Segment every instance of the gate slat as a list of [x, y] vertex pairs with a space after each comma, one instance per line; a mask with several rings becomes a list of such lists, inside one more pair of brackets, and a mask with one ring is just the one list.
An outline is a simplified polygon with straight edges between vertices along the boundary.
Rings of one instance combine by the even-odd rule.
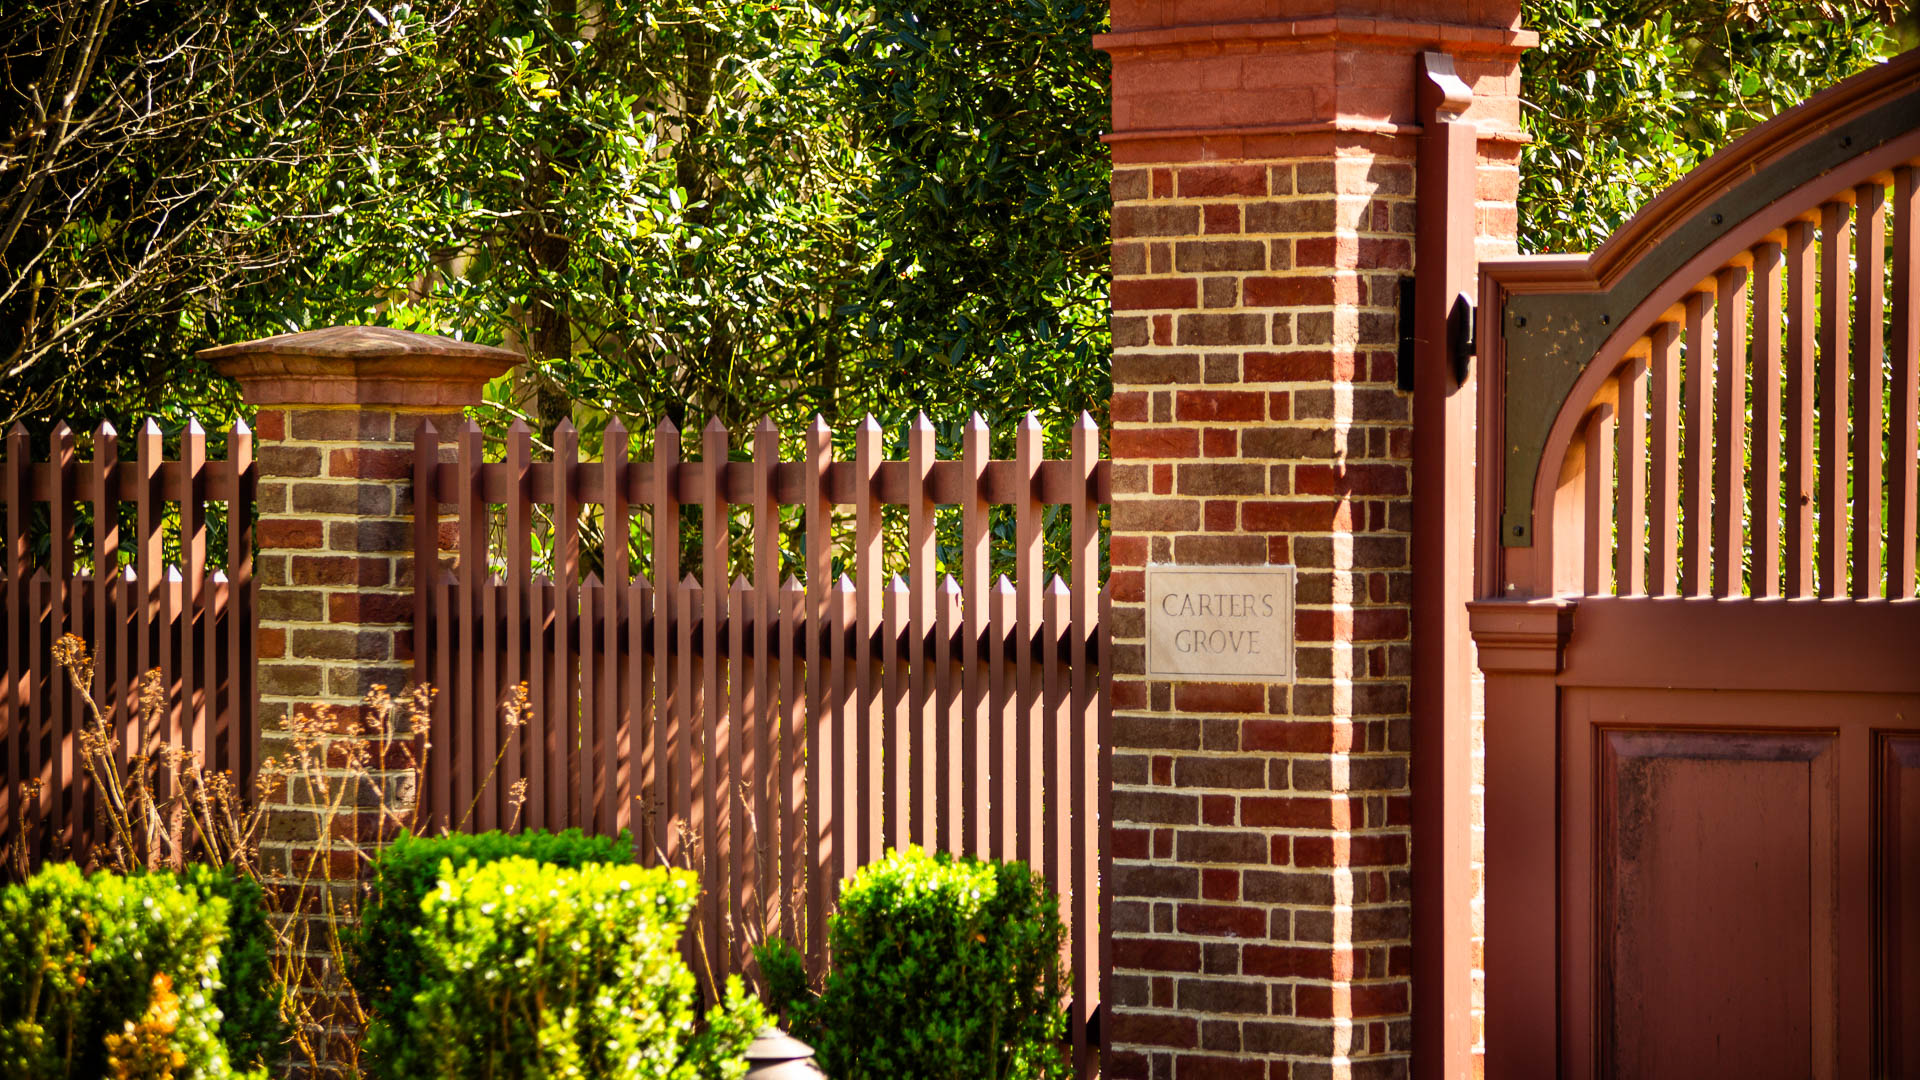
[[1743, 507], [1745, 489], [1746, 441], [1748, 269], [1734, 265], [1717, 275], [1716, 322], [1718, 336], [1715, 384], [1715, 445], [1713, 449], [1713, 528], [1712, 587], [1715, 597], [1741, 596], [1746, 534]]
[[[913, 835], [907, 831], [909, 798], [919, 793], [909, 791], [912, 716], [907, 707], [907, 616], [910, 599], [906, 580], [896, 573], [888, 579], [883, 601], [884, 685], [882, 689], [883, 719], [884, 741], [885, 769], [886, 847], [899, 847], [913, 841]], [[872, 775], [868, 782], [878, 788], [878, 776]], [[868, 853], [863, 863], [879, 855], [876, 851]], [[871, 770], [875, 775], [880, 771], [876, 762]]]
[[1852, 595], [1856, 600], [1878, 597], [1882, 590], [1882, 551], [1883, 441], [1886, 435], [1883, 422], [1884, 296], [1886, 227], [1885, 188], [1877, 181], [1856, 188], [1857, 228], [1853, 319], [1856, 327], [1852, 360], [1854, 376], [1852, 506]]
[[1616, 593], [1620, 595], [1644, 595], [1647, 590], [1646, 548], [1647, 496], [1647, 418], [1648, 361], [1643, 357], [1628, 361], [1621, 375], [1615, 454], [1619, 545], [1616, 570]]
[[1787, 368], [1786, 466], [1785, 595], [1792, 599], [1814, 594], [1815, 538], [1813, 524], [1817, 491], [1815, 483], [1815, 441], [1817, 256], [1814, 225], [1801, 219], [1787, 226]]
[[965, 853], [963, 802], [966, 789], [961, 767], [966, 730], [958, 696], [958, 675], [955, 669], [953, 648], [959, 627], [961, 608], [960, 586], [952, 575], [942, 575], [938, 597], [938, 610], [933, 663], [936, 680], [940, 790], [936, 798], [936, 808], [939, 818], [938, 841], [940, 848], [957, 857]]
[[1916, 594], [1916, 533], [1920, 531], [1920, 475], [1915, 475], [1920, 456], [1920, 229], [1916, 229], [1915, 215], [1920, 213], [1920, 186], [1916, 185], [1916, 167], [1904, 166], [1895, 170], [1891, 340], [1893, 369], [1889, 442], [1891, 465], [1888, 478], [1889, 546], [1889, 599], [1910, 599]]
[[1751, 595], [1769, 598], [1780, 594], [1781, 562], [1781, 441], [1783, 426], [1782, 401], [1782, 296], [1784, 261], [1780, 244], [1767, 241], [1753, 251], [1755, 302], [1753, 308], [1752, 462], [1749, 480], [1749, 499], [1754, 550]]
[[[508, 427], [504, 456], [506, 487], [502, 494], [504, 527], [503, 550], [506, 581], [504, 604], [506, 610], [504, 634], [505, 687], [508, 693], [516, 693], [521, 685], [528, 685], [531, 699], [530, 673], [526, 665], [534, 651], [529, 640], [528, 606], [532, 575], [531, 537], [530, 533], [531, 429], [523, 419], [517, 419]], [[539, 781], [527, 771], [532, 748], [528, 724], [507, 726], [503, 733], [502, 779], [509, 793], [523, 780], [530, 786]]]
[[1022, 744], [1016, 733], [1022, 720], [1015, 712], [1014, 674], [1009, 656], [1009, 644], [1014, 635], [1015, 589], [1010, 579], [1001, 574], [992, 589], [988, 662], [990, 677], [991, 708], [984, 714], [991, 731], [991, 768], [992, 858], [1007, 860], [1020, 857], [1016, 848], [1018, 755]]
[[1586, 595], [1604, 595], [1612, 591], [1613, 580], [1607, 556], [1613, 549], [1614, 511], [1613, 408], [1601, 404], [1590, 415], [1585, 432], [1584, 531], [1583, 587]]
[[1686, 301], [1685, 408], [1685, 439], [1682, 463], [1682, 596], [1705, 596], [1710, 587], [1710, 553], [1713, 414], [1715, 295], [1705, 292], [1692, 294]]
[[[829, 637], [828, 664], [831, 681], [828, 708], [837, 772], [828, 789], [834, 801], [836, 821], [846, 823], [842, 836], [857, 836], [860, 825], [856, 804], [859, 770], [858, 730], [853, 720], [856, 706], [849, 638], [855, 632], [856, 588], [850, 577], [842, 573], [835, 582], [830, 608], [828, 625]], [[851, 844], [842, 843], [835, 846], [835, 867], [831, 883], [832, 898], [836, 903], [845, 884], [858, 867], [858, 851]]]
[[[51, 430], [49, 454], [50, 497], [48, 501], [49, 541], [46, 645], [57, 643], [68, 630], [66, 621], [73, 566], [73, 507], [74, 437], [71, 428], [62, 420]], [[73, 815], [73, 786], [68, 782], [73, 773], [71, 711], [74, 705], [65, 675], [54, 662], [45, 669], [48, 709], [42, 714], [51, 815], [50, 826], [69, 851], [76, 845], [79, 834]], [[188, 511], [183, 503], [181, 517], [182, 552], [186, 551]], [[191, 649], [191, 607], [182, 634], [186, 648]], [[191, 662], [182, 668], [183, 693], [190, 680]], [[35, 658], [43, 654], [36, 648]]]
[[570, 419], [562, 419], [554, 430], [552, 473], [554, 480], [552, 571], [554, 592], [549, 719], [545, 729], [549, 804], [548, 813], [554, 829], [585, 821], [574, 792], [580, 775], [574, 630], [579, 618], [578, 574], [579, 570], [578, 505], [574, 484], [578, 455], [578, 434]]
[[[779, 726], [775, 709], [778, 698], [773, 644], [779, 593], [779, 510], [773, 499], [773, 474], [779, 460], [778, 432], [769, 418], [763, 417], [754, 430], [752, 523], [753, 535], [754, 644], [757, 740], [755, 751], [760, 770], [753, 792], [760, 842], [758, 893], [762, 907], [761, 927], [771, 929], [775, 902], [780, 899], [780, 868], [786, 823], [775, 816], [772, 779], [780, 775], [774, 749]], [[780, 649], [781, 664], [786, 662], [793, 651], [788, 647]], [[791, 927], [790, 918], [779, 925]]]
[[749, 586], [744, 576], [734, 577], [728, 604], [730, 639], [727, 680], [729, 689], [728, 739], [731, 751], [724, 756], [730, 770], [722, 797], [727, 806], [729, 828], [726, 835], [731, 893], [730, 960], [735, 971], [743, 970], [742, 932], [755, 908], [758, 848], [763, 835], [756, 826], [764, 826], [762, 819], [749, 819], [755, 808], [749, 797], [755, 786], [757, 711], [752, 669], [757, 658], [749, 659], [747, 646], [748, 634]]
[[1650, 579], [1648, 591], [1655, 596], [1674, 596], [1677, 576], [1676, 542], [1679, 530], [1679, 440], [1680, 334], [1678, 324], [1663, 322], [1653, 328], [1650, 339], [1652, 456], [1651, 472]]
[[722, 861], [722, 840], [728, 833], [730, 799], [725, 794], [723, 762], [728, 752], [727, 721], [721, 629], [727, 615], [729, 543], [728, 510], [720, 488], [721, 466], [729, 457], [729, 434], [715, 417], [702, 431], [703, 472], [701, 498], [703, 627], [701, 739], [702, 777], [694, 829], [703, 841], [704, 864], [702, 901], [708, 925], [709, 960], [717, 980], [730, 973], [722, 917], [726, 907], [728, 867]]
[[[119, 575], [119, 454], [117, 433], [111, 424], [104, 421], [95, 429], [91, 477], [93, 528], [92, 575], [93, 619], [89, 639], [93, 646], [95, 667], [92, 694], [118, 743], [114, 756], [123, 776], [127, 759], [127, 742], [123, 728], [125, 678], [115, 678], [115, 664], [125, 664], [119, 636], [112, 628], [115, 614], [121, 610], [118, 603]], [[94, 803], [100, 796], [89, 780], [87, 798], [94, 842], [105, 839], [106, 816]], [[222, 715], [223, 736], [236, 723], [231, 701]], [[229, 562], [235, 546], [231, 533], [238, 517], [229, 509]], [[233, 638], [234, 656], [239, 657], [237, 637]], [[230, 438], [229, 460], [234, 457], [233, 442]], [[236, 770], [236, 777], [244, 782], [244, 774]]]
[[[480, 473], [482, 437], [479, 427], [470, 420], [461, 423], [458, 441], [459, 482], [456, 499], [461, 541], [458, 559], [458, 693], [451, 742], [442, 758], [455, 772], [450, 817], [456, 828], [462, 827], [473, 805], [477, 763], [475, 757], [476, 734], [484, 704], [476, 698], [477, 652], [473, 636], [479, 614], [478, 603], [485, 578], [483, 574], [485, 535]], [[544, 711], [544, 703], [536, 699], [536, 707]]]
[[1846, 541], [1848, 528], [1847, 469], [1848, 434], [1847, 423], [1849, 336], [1850, 206], [1832, 201], [1821, 208], [1820, 287], [1820, 347], [1817, 397], [1819, 410], [1818, 461], [1818, 588], [1820, 597], [1830, 598], [1845, 595], [1847, 575]]
[[[1071, 797], [1076, 857], [1073, 862], [1072, 907], [1068, 926], [1073, 946], [1071, 988], [1074, 1003], [1070, 1035], [1076, 1051], [1075, 1068], [1084, 1076], [1089, 1068], [1088, 1026], [1098, 977], [1098, 950], [1089, 944], [1089, 936], [1101, 923], [1093, 888], [1099, 873], [1099, 818], [1094, 812], [1100, 789], [1097, 749], [1107, 745], [1104, 739], [1088, 742], [1097, 732], [1099, 703], [1104, 696], [1089, 662], [1100, 626], [1098, 606], [1098, 511], [1092, 494], [1093, 474], [1097, 466], [1099, 433], [1091, 415], [1083, 410], [1072, 433], [1071, 455], [1080, 484], [1070, 509], [1072, 537], [1072, 694]], [[1098, 678], [1104, 680], [1107, 673], [1103, 662]]]
[[0, 491], [7, 503], [4, 566], [6, 576], [5, 643], [7, 662], [4, 693], [4, 735], [0, 737], [0, 751], [5, 753], [4, 776], [6, 787], [0, 794], [0, 824], [11, 830], [25, 827], [23, 754], [32, 734], [28, 716], [29, 676], [24, 649], [31, 559], [27, 541], [27, 513], [28, 467], [31, 453], [28, 432], [17, 422], [7, 432], [4, 472], [0, 474]]
[[783, 856], [778, 882], [783, 926], [810, 959], [814, 955], [817, 922], [800, 923], [801, 915], [810, 914], [807, 903], [801, 901], [808, 877], [806, 821], [807, 778], [814, 769], [810, 762], [803, 767], [800, 694], [795, 643], [803, 626], [802, 613], [806, 595], [798, 582], [789, 575], [779, 589], [780, 695], [780, 765], [786, 782], [780, 785], [780, 813]]

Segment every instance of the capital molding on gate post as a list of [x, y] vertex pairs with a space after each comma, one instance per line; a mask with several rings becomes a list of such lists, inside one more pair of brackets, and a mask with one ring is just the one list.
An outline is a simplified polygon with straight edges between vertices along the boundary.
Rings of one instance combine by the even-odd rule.
[[[1111, 31], [1094, 42], [1113, 57], [1113, 492], [1111, 555], [1113, 574], [1111, 973], [1103, 997], [1104, 1072], [1118, 1080], [1271, 1075], [1455, 1075], [1463, 1072], [1459, 980], [1449, 984], [1444, 1053], [1416, 1051], [1412, 951], [1413, 509], [1414, 401], [1398, 389], [1398, 286], [1414, 270], [1423, 52], [1450, 57], [1460, 86], [1429, 112], [1470, 135], [1466, 256], [1512, 252], [1520, 143], [1518, 57], [1536, 38], [1519, 27], [1518, 0], [1214, 0], [1115, 0]], [[1296, 568], [1293, 682], [1179, 681], [1147, 674], [1147, 566]]]

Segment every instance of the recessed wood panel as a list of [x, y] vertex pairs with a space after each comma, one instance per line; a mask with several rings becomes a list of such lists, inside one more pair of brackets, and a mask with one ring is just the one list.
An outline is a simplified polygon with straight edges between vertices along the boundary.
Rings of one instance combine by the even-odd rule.
[[1889, 735], [1880, 740], [1881, 764], [1878, 798], [1878, 848], [1879, 864], [1877, 905], [1880, 929], [1876, 976], [1876, 994], [1880, 1023], [1880, 1065], [1877, 1076], [1920, 1076], [1920, 735]]
[[1620, 1078], [1699, 1076], [1824, 1076], [1833, 1068], [1836, 799], [1833, 736], [1711, 731], [1612, 731], [1601, 731], [1597, 783], [1599, 1075]]

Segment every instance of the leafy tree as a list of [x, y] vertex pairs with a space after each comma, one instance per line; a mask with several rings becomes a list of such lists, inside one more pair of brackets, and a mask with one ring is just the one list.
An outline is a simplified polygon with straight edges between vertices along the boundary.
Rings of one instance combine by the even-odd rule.
[[1705, 0], [1525, 0], [1522, 21], [1540, 34], [1540, 45], [1522, 58], [1523, 127], [1534, 140], [1521, 157], [1520, 244], [1524, 251], [1581, 251], [1593, 248], [1650, 199], [1746, 130], [1900, 50], [1901, 33], [1911, 36], [1911, 18], [1902, 31], [1892, 25], [1897, 0], [1755, 0], [1737, 4]]

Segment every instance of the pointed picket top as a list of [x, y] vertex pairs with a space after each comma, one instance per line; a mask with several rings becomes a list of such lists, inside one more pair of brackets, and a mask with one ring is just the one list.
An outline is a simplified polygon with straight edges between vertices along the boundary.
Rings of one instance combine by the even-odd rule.
[[129, 564], [121, 566], [121, 581], [129, 583], [133, 583], [137, 581], [137, 573], [134, 566]]
[[571, 435], [576, 434], [577, 430], [570, 417], [563, 417], [556, 425], [554, 431], [556, 438], [564, 434]]
[[677, 438], [680, 429], [671, 421], [670, 417], [663, 414], [655, 429], [657, 434], [663, 438]]
[[843, 572], [834, 585], [835, 591], [852, 594], [855, 590], [855, 586], [849, 575]]
[[532, 580], [533, 587], [537, 589], [549, 587], [552, 583], [552, 579], [547, 574], [536, 574]]
[[780, 587], [783, 592], [788, 592], [799, 593], [804, 592], [804, 587], [794, 575], [788, 574], [781, 583]]
[[1075, 426], [1076, 430], [1098, 434], [1098, 425], [1088, 410], [1083, 410], [1076, 421]]
[[876, 434], [880, 433], [881, 427], [874, 415], [869, 411], [864, 417], [858, 429], [863, 435], [870, 431]]
[[592, 588], [599, 587], [603, 584], [597, 571], [590, 571], [582, 583], [583, 588]]
[[114, 426], [109, 420], [102, 419], [95, 429], [95, 440], [116, 439], [118, 433]]
[[228, 578], [224, 570], [216, 568], [210, 573], [209, 580], [216, 585], [226, 583]]
[[610, 446], [618, 445], [624, 448], [628, 438], [629, 431], [617, 416], [610, 416], [603, 432], [603, 446]]
[[746, 592], [751, 588], [745, 575], [736, 575], [734, 578], [730, 587], [731, 591], [738, 593], [742, 593]]
[[51, 430], [50, 439], [52, 447], [58, 447], [64, 444], [71, 445], [73, 438], [73, 431], [65, 420], [57, 421]]
[[157, 439], [162, 437], [162, 430], [155, 419], [150, 417], [141, 424], [138, 430], [138, 436], [144, 438], [149, 437]]
[[816, 412], [808, 428], [808, 434], [813, 435], [830, 435], [831, 429], [822, 414]]
[[204, 427], [200, 423], [197, 418], [189, 418], [185, 430], [187, 437], [204, 437], [206, 433]]
[[1014, 595], [1016, 591], [1014, 586], [1007, 575], [1000, 574], [993, 588], [996, 593], [1007, 595]]
[[180, 567], [176, 565], [170, 565], [167, 570], [166, 576], [166, 580], [170, 582], [183, 582], [184, 578]]
[[462, 437], [472, 436], [476, 438], [482, 436], [482, 431], [476, 422], [470, 418], [463, 418], [459, 428], [459, 432]]
[[906, 594], [909, 590], [908, 584], [903, 576], [899, 572], [892, 575], [888, 586], [890, 591], [899, 594]]
[[509, 436], [531, 435], [531, 429], [524, 417], [516, 417], [509, 426], [508, 431]]
[[431, 419], [423, 419], [420, 425], [416, 430], [416, 441], [431, 444], [438, 442], [439, 430]]
[[708, 436], [716, 434], [724, 435], [728, 434], [728, 429], [716, 415], [711, 417], [706, 425], [702, 428], [703, 435]]
[[252, 429], [243, 418], [236, 418], [230, 428], [230, 432], [234, 434], [252, 435]]
[[1051, 575], [1051, 580], [1045, 591], [1052, 596], [1065, 597], [1070, 595], [1070, 590], [1063, 576], [1058, 573]]
[[942, 576], [939, 588], [942, 593], [957, 598], [962, 592], [961, 586], [953, 574], [949, 573]]
[[933, 429], [933, 424], [928, 414], [923, 410], [918, 410], [910, 422], [909, 428], [916, 432], [925, 431], [930, 433]]
[[778, 428], [770, 418], [772, 417], [763, 415], [754, 427], [754, 431], [756, 435], [767, 434], [778, 434]]
[[700, 587], [700, 583], [693, 574], [689, 573], [684, 576], [681, 583], [682, 587], [687, 589], [698, 590]]
[[988, 430], [988, 425], [981, 413], [977, 410], [970, 413], [969, 417], [966, 424], [967, 429], [984, 432]]

